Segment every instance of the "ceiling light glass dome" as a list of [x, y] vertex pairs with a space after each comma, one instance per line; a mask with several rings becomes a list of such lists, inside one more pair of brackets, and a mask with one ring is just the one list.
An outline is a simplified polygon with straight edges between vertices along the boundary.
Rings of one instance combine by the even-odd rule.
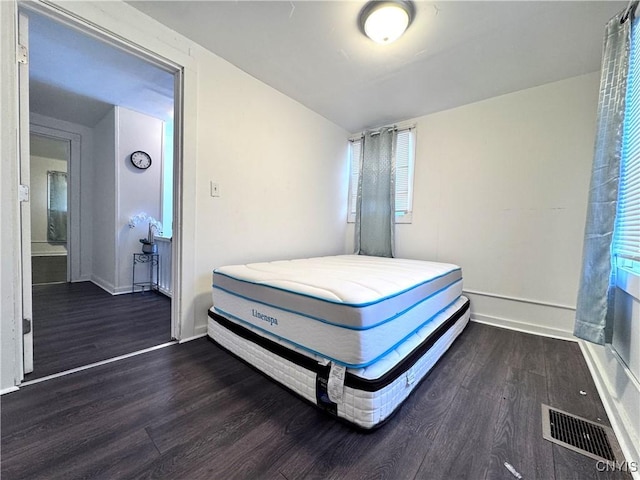
[[360, 13], [359, 21], [360, 27], [364, 34], [376, 42], [382, 44], [389, 44], [401, 37], [413, 19], [414, 13], [414, 8], [412, 3], [407, 1], [373, 1], [366, 4]]

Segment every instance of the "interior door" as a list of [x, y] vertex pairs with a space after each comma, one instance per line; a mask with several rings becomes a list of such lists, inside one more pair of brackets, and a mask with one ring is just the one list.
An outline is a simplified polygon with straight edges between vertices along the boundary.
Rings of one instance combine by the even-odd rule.
[[22, 308], [23, 360], [23, 374], [32, 373], [34, 366], [33, 347], [32, 284], [31, 255], [31, 206], [29, 197], [30, 177], [30, 143], [29, 120], [29, 85], [28, 42], [28, 16], [19, 11], [18, 32], [19, 53], [18, 58], [19, 66], [18, 70], [19, 76], [19, 119], [20, 179], [21, 221], [21, 260], [22, 282]]

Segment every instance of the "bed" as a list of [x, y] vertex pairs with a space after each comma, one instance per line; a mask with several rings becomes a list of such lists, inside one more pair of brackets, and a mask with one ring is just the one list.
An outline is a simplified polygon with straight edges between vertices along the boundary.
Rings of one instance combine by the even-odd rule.
[[208, 336], [220, 346], [303, 398], [333, 415], [363, 429], [373, 429], [387, 421], [430, 370], [462, 331], [469, 321], [469, 301], [462, 294], [462, 271], [456, 264], [352, 255], [335, 256], [226, 266], [213, 271], [213, 307], [209, 310]]

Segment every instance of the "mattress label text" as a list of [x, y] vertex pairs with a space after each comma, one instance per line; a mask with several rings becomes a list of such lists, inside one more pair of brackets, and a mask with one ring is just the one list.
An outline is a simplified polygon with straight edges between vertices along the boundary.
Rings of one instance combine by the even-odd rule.
[[252, 309], [252, 316], [260, 319], [266, 322], [270, 323], [270, 325], [278, 325], [278, 322], [276, 318], [261, 313], [254, 309]]

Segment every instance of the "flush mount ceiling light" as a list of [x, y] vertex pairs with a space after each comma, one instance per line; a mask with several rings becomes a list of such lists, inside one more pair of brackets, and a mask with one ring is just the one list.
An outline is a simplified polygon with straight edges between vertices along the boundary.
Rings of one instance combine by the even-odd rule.
[[405, 31], [413, 19], [415, 11], [413, 3], [410, 1], [395, 0], [397, 1], [387, 0], [389, 1], [371, 1], [364, 6], [359, 15], [359, 25], [362, 32], [374, 41], [381, 44], [386, 44], [391, 43], [399, 38]]

